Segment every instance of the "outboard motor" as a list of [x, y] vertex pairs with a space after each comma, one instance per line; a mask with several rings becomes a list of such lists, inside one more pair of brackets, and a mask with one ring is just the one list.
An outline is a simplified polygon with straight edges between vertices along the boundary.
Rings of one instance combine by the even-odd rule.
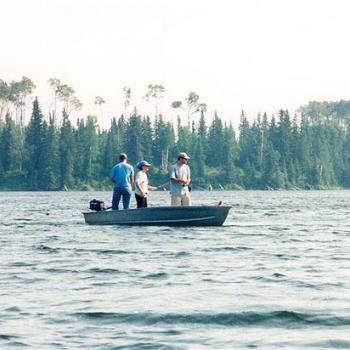
[[102, 211], [106, 210], [106, 207], [105, 202], [98, 200], [94, 199], [89, 202], [89, 207], [91, 210], [98, 211]]

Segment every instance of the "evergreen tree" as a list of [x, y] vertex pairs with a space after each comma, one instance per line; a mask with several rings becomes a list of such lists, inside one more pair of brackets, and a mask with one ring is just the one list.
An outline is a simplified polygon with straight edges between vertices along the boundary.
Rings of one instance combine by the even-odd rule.
[[38, 100], [36, 97], [33, 103], [33, 109], [31, 118], [25, 134], [25, 144], [24, 142], [25, 159], [24, 168], [27, 175], [27, 182], [30, 189], [36, 190], [40, 189], [41, 179], [43, 175], [44, 165], [45, 150], [43, 147], [45, 136], [45, 131], [43, 125], [43, 116], [40, 109]]
[[224, 145], [223, 149], [224, 161], [224, 169], [225, 183], [234, 184], [238, 182], [238, 173], [235, 164], [238, 154], [238, 145], [236, 139], [234, 130], [231, 124], [227, 128], [225, 125], [224, 134]]
[[208, 134], [208, 148], [211, 152], [208, 152], [207, 157], [207, 165], [214, 167], [222, 167], [224, 164], [224, 156], [222, 152], [217, 152], [215, 157], [212, 156], [212, 152], [214, 150], [219, 150], [223, 148], [224, 135], [223, 128], [222, 120], [218, 116], [216, 112], [215, 113], [214, 118], [210, 126]]
[[107, 133], [106, 141], [104, 147], [102, 159], [103, 159], [101, 172], [102, 178], [106, 177], [109, 173], [114, 164], [118, 162], [118, 156], [122, 151], [122, 144], [119, 129], [117, 122], [115, 118], [113, 118], [110, 129]]
[[129, 118], [126, 129], [126, 133], [128, 141], [125, 144], [125, 150], [129, 158], [130, 163], [135, 165], [139, 161], [144, 158], [144, 151], [142, 141], [142, 121], [141, 116], [137, 112], [135, 108], [133, 115]]
[[42, 173], [39, 177], [39, 185], [40, 189], [49, 190], [54, 190], [59, 188], [59, 162], [58, 135], [57, 131], [55, 127], [55, 121], [53, 117], [50, 119], [50, 123], [48, 126], [44, 121], [43, 126], [44, 135], [42, 148], [46, 151], [43, 155], [43, 166]]
[[283, 174], [280, 169], [279, 163], [280, 161], [280, 155], [278, 151], [274, 150], [271, 143], [267, 147], [267, 151], [265, 155], [264, 165], [263, 172], [263, 176], [262, 176], [264, 188], [270, 189], [284, 188], [285, 184]]
[[67, 114], [64, 109], [63, 114], [63, 122], [61, 128], [60, 127], [59, 144], [60, 171], [59, 184], [60, 188], [68, 188], [74, 185], [73, 169], [74, 163], [75, 150], [75, 146], [73, 130], [72, 126]]
[[14, 171], [20, 171], [22, 166], [22, 151], [21, 132], [20, 127], [15, 124], [8, 114], [7, 114], [5, 119], [5, 123], [3, 127], [0, 131], [1, 137], [1, 147], [0, 162], [2, 166], [2, 170], [5, 172]]
[[239, 143], [240, 153], [238, 161], [238, 165], [242, 168], [246, 166], [247, 166], [248, 162], [250, 167], [251, 142], [251, 134], [249, 122], [245, 115], [243, 109], [240, 117], [239, 132]]
[[192, 137], [190, 129], [186, 126], [182, 126], [180, 118], [178, 118], [177, 121], [177, 141], [174, 150], [173, 154], [173, 158], [176, 159], [179, 152], [185, 152], [189, 154], [191, 154], [192, 146]]
[[193, 150], [193, 154], [191, 156], [192, 160], [191, 161], [192, 176], [195, 182], [205, 183], [205, 165], [206, 157], [204, 149], [203, 141], [201, 137], [197, 136], [196, 139], [195, 145]]
[[149, 162], [152, 163], [153, 161], [153, 149], [152, 151], [153, 145], [153, 133], [152, 124], [150, 119], [148, 115], [146, 118], [143, 118], [141, 127], [142, 131], [142, 141], [141, 139], [142, 146], [144, 153], [143, 157]]
[[96, 175], [100, 174], [99, 167], [97, 163], [98, 150], [97, 129], [97, 121], [95, 117], [90, 115], [87, 119], [86, 124], [81, 128], [82, 136], [81, 134], [80, 150], [79, 155], [82, 159], [81, 178], [86, 182], [91, 181]]

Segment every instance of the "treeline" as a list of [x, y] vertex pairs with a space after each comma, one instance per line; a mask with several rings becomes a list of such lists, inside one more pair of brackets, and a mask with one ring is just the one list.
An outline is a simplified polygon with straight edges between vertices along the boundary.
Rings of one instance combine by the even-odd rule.
[[175, 162], [178, 153], [183, 150], [191, 155], [191, 165], [194, 188], [203, 189], [208, 187], [234, 189], [273, 189], [350, 187], [350, 102], [344, 101], [329, 103], [312, 102], [300, 109], [301, 113], [291, 118], [287, 110], [280, 110], [277, 117], [268, 118], [266, 114], [258, 117], [250, 123], [242, 111], [238, 138], [231, 124], [225, 124], [216, 113], [209, 126], [206, 122], [204, 108], [199, 111], [197, 121], [182, 123], [179, 118], [176, 126], [168, 122], [159, 113], [152, 122], [149, 117], [141, 116], [136, 110], [127, 118], [122, 115], [119, 119], [113, 119], [109, 129], [101, 131], [94, 116], [90, 116], [73, 126], [67, 113], [63, 110], [62, 121], [58, 124], [54, 114], [47, 119], [43, 116], [37, 99], [35, 99], [30, 120], [26, 126], [16, 123], [9, 113], [0, 124], [0, 189], [5, 190], [52, 190], [69, 189], [110, 188], [108, 177], [109, 171], [116, 162], [120, 152], [127, 152], [131, 165], [144, 158], [154, 165], [150, 173], [151, 181], [157, 185], [167, 183], [169, 164]]

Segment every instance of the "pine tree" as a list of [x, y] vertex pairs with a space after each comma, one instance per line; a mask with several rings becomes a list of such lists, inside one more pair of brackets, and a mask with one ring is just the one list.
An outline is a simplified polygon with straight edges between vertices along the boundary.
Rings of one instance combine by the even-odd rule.
[[150, 119], [148, 115], [146, 118], [143, 118], [141, 127], [142, 131], [142, 140], [141, 138], [142, 147], [144, 151], [144, 159], [151, 163], [153, 162], [153, 154], [152, 150], [153, 146], [153, 133], [152, 124]]
[[88, 116], [85, 128], [83, 128], [83, 135], [82, 139], [83, 153], [82, 152], [83, 160], [83, 175], [82, 177], [84, 181], [88, 182], [92, 180], [96, 175], [100, 174], [100, 170], [97, 162], [98, 152], [98, 136], [96, 131], [97, 127], [97, 121], [95, 117], [90, 115]]
[[278, 151], [274, 150], [271, 143], [267, 145], [267, 150], [265, 156], [263, 172], [262, 176], [263, 184], [264, 188], [270, 188], [275, 189], [280, 188], [284, 188], [285, 184], [283, 174], [280, 168], [279, 161], [280, 163], [280, 155]]
[[111, 121], [111, 126], [107, 134], [106, 140], [104, 145], [102, 159], [102, 164], [101, 175], [104, 179], [109, 173], [114, 164], [118, 161], [118, 156], [123, 150], [120, 134], [119, 127], [115, 118]]
[[129, 119], [127, 124], [126, 133], [127, 137], [128, 135], [128, 140], [125, 144], [125, 150], [129, 158], [130, 164], [135, 164], [142, 159], [143, 159], [144, 151], [142, 144], [142, 120], [140, 116], [135, 109], [133, 115]]
[[204, 149], [203, 141], [201, 137], [197, 136], [196, 139], [195, 145], [193, 150], [193, 154], [191, 156], [192, 160], [191, 161], [192, 176], [195, 182], [205, 183], [205, 165], [206, 157]]
[[238, 161], [238, 165], [242, 168], [246, 166], [249, 163], [250, 166], [251, 144], [251, 134], [249, 122], [245, 115], [243, 109], [240, 117], [239, 134], [239, 143], [240, 153]]
[[179, 152], [185, 152], [189, 154], [191, 154], [192, 142], [191, 144], [192, 138], [192, 134], [190, 130], [187, 126], [183, 126], [182, 127], [180, 118], [178, 118], [177, 123], [177, 140], [173, 154], [173, 157], [176, 158]]
[[210, 126], [208, 134], [208, 141], [207, 164], [213, 167], [222, 167], [224, 164], [224, 156], [222, 152], [216, 152], [215, 157], [213, 157], [213, 150], [218, 150], [222, 149], [223, 145], [224, 136], [222, 120], [218, 116], [216, 112], [215, 113], [214, 118]]
[[25, 159], [24, 168], [26, 172], [27, 176], [28, 185], [30, 189], [35, 190], [40, 189], [40, 177], [42, 176], [44, 169], [44, 163], [45, 151], [46, 151], [43, 147], [45, 136], [45, 131], [43, 125], [43, 116], [40, 109], [38, 99], [36, 98], [33, 103], [33, 109], [32, 114], [29, 125], [26, 129], [25, 138], [24, 148], [25, 154]]
[[60, 127], [59, 144], [60, 171], [59, 184], [60, 188], [68, 188], [74, 185], [73, 168], [75, 151], [75, 147], [73, 129], [68, 117], [65, 111], [63, 111], [63, 122], [61, 128]]
[[57, 131], [55, 127], [55, 121], [52, 116], [50, 119], [50, 123], [48, 126], [45, 121], [43, 124], [44, 137], [42, 146], [45, 151], [43, 155], [43, 169], [38, 181], [40, 189], [47, 190], [55, 190], [59, 188], [59, 182], [58, 184], [59, 174], [59, 163], [58, 136]]
[[5, 118], [5, 123], [3, 127], [0, 131], [1, 135], [1, 147], [0, 162], [2, 166], [2, 170], [5, 172], [14, 171], [21, 171], [22, 163], [22, 152], [21, 131], [19, 127], [14, 122], [10, 117], [8, 113]]
[[224, 169], [225, 183], [233, 184], [238, 182], [238, 173], [235, 164], [238, 154], [238, 145], [236, 139], [234, 130], [231, 123], [229, 126], [225, 126], [224, 131], [224, 145], [223, 149], [224, 161]]

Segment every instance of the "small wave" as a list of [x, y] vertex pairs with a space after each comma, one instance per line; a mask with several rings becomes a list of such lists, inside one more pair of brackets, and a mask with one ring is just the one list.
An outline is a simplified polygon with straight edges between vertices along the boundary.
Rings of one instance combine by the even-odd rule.
[[18, 338], [18, 336], [6, 334], [0, 334], [0, 339], [3, 340], [9, 340]]
[[164, 279], [168, 277], [168, 274], [164, 272], [160, 272], [158, 273], [152, 273], [144, 276], [144, 278], [149, 279]]
[[271, 276], [278, 278], [280, 278], [287, 277], [283, 274], [279, 273], [275, 273]]
[[165, 227], [167, 228], [160, 228], [156, 230], [157, 233], [162, 232], [173, 232], [177, 231], [175, 229], [170, 227]]
[[103, 249], [105, 250], [99, 250], [95, 251], [99, 254], [114, 255], [130, 254], [135, 252], [123, 250]]
[[25, 343], [17, 341], [9, 341], [6, 345], [10, 346], [8, 347], [13, 347], [14, 349], [17, 348], [17, 349], [19, 348], [28, 347], [29, 345]]
[[280, 254], [275, 254], [275, 258], [276, 257], [282, 260], [293, 260], [301, 258], [299, 257], [301, 256], [291, 255], [284, 254], [278, 253]]
[[30, 267], [35, 266], [38, 264], [34, 262], [33, 263], [29, 262], [19, 261], [15, 262], [12, 263], [8, 265], [10, 266], [15, 267]]
[[93, 253], [101, 255], [116, 255], [131, 254], [136, 252], [134, 251], [130, 251], [118, 249], [89, 249], [78, 248], [74, 249], [75, 254], [76, 253], [80, 253], [84, 254], [89, 253]]
[[40, 246], [34, 246], [34, 248], [43, 252], [50, 253], [58, 253], [60, 249], [58, 248], [54, 248], [47, 246], [43, 244], [38, 245]]
[[175, 258], [185, 257], [192, 256], [192, 254], [188, 252], [182, 251], [179, 252], [175, 254]]
[[90, 268], [90, 269], [82, 271], [82, 272], [89, 273], [94, 273], [111, 274], [118, 274], [122, 273], [122, 271], [118, 269], [108, 268]]
[[81, 271], [67, 268], [57, 268], [51, 267], [53, 268], [48, 268], [44, 269], [45, 272], [56, 273], [65, 273], [76, 274], [81, 273], [79, 272]]
[[308, 347], [327, 348], [336, 349], [350, 349], [350, 341], [346, 340], [331, 339], [329, 340], [307, 344]]
[[113, 349], [117, 350], [121, 350], [125, 349], [130, 350], [178, 350], [183, 349], [183, 347], [166, 344], [163, 344], [159, 342], [135, 342], [137, 343], [124, 345], [113, 347]]
[[221, 247], [209, 248], [203, 249], [203, 251], [208, 252], [227, 251], [235, 251], [233, 252], [240, 251], [252, 250], [254, 249], [249, 247], [243, 246], [232, 247], [230, 246], [223, 246], [225, 247]]
[[8, 312], [14, 312], [16, 313], [21, 312], [20, 308], [16, 307], [18, 306], [15, 306], [7, 308], [3, 311]]
[[309, 326], [350, 326], [350, 318], [347, 316], [339, 317], [323, 314], [311, 314], [282, 310], [279, 311], [265, 312], [218, 313], [218, 314], [197, 313], [191, 314], [175, 314], [171, 313], [165, 314], [143, 313], [124, 313], [102, 312], [80, 312], [72, 314], [71, 316], [93, 320], [99, 320], [114, 323], [125, 323], [151, 325], [160, 324], [194, 324], [209, 325], [211, 324], [223, 326], [251, 326], [256, 325], [268, 327], [293, 327], [295, 328]]

